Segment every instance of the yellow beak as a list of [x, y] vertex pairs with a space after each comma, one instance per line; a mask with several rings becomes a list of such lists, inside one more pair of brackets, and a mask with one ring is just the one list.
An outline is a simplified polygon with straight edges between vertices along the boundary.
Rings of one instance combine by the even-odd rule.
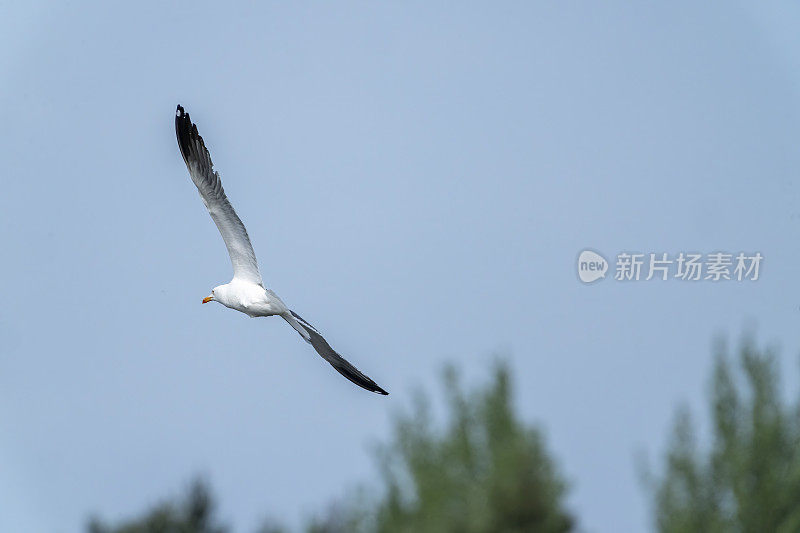
[[213, 297], [211, 296], [207, 296], [209, 297], [205, 297], [202, 301], [203, 304], [207, 303], [211, 301], [212, 301]]

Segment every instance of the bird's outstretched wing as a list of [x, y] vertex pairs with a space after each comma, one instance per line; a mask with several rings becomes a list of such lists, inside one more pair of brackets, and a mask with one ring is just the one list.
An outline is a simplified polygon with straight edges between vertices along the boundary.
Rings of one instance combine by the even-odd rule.
[[235, 279], [263, 285], [254, 251], [245, 227], [225, 195], [219, 175], [214, 169], [209, 153], [204, 144], [203, 138], [198, 134], [196, 125], [192, 123], [189, 114], [178, 104], [175, 119], [176, 134], [180, 150], [193, 182], [196, 186], [204, 203], [222, 236], [228, 251], [234, 272]]
[[349, 380], [355, 384], [369, 391], [384, 395], [388, 395], [388, 393], [367, 376], [342, 357], [333, 349], [316, 329], [301, 317], [293, 311], [289, 311], [290, 315], [281, 315], [306, 341], [310, 343], [323, 359], [325, 359], [332, 367]]

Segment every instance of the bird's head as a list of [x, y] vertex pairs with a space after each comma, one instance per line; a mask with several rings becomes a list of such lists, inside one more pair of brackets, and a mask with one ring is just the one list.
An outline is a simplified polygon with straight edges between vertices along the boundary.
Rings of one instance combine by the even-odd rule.
[[212, 289], [211, 294], [203, 299], [202, 302], [204, 304], [213, 301], [218, 301], [217, 298], [220, 287], [214, 287], [216, 288]]

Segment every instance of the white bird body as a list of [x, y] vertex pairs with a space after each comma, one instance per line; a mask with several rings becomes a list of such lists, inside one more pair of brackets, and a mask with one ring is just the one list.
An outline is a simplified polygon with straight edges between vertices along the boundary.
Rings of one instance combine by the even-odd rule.
[[262, 317], [288, 314], [289, 309], [274, 292], [254, 283], [234, 279], [230, 282], [216, 287], [212, 290], [212, 299], [227, 307], [241, 312], [251, 317]]
[[234, 272], [232, 281], [214, 288], [209, 296], [203, 299], [203, 303], [214, 301], [252, 317], [281, 316], [335, 369], [350, 381], [367, 390], [385, 395], [389, 394], [337, 353], [314, 327], [286, 306], [284, 302], [271, 290], [265, 288], [258, 266], [254, 251], [245, 227], [228, 200], [223, 189], [219, 175], [214, 169], [209, 153], [188, 114], [179, 104], [175, 119], [176, 133], [181, 154], [204, 204], [221, 234], [229, 254]]

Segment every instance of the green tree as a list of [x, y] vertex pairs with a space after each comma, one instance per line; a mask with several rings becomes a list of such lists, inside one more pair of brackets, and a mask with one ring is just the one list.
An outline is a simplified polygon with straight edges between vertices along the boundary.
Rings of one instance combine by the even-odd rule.
[[418, 393], [412, 412], [401, 415], [396, 420], [392, 440], [377, 451], [382, 483], [375, 499], [365, 495], [371, 492], [365, 489], [345, 503], [334, 506], [325, 518], [315, 520], [308, 529], [310, 533], [341, 533], [355, 531], [385, 533], [461, 532], [466, 533], [508, 532], [559, 533], [573, 530], [575, 520], [565, 508], [566, 484], [549, 455], [541, 432], [521, 421], [513, 408], [510, 372], [505, 364], [497, 363], [490, 384], [466, 394], [462, 389], [453, 366], [446, 369], [444, 381], [447, 398], [448, 423], [439, 431], [432, 422], [427, 397]]
[[[306, 528], [309, 533], [490, 533], [561, 533], [573, 530], [574, 520], [565, 507], [566, 484], [549, 455], [541, 431], [521, 421], [513, 408], [510, 372], [505, 364], [497, 363], [489, 384], [467, 393], [462, 390], [453, 367], [447, 369], [444, 380], [448, 418], [444, 428], [439, 428], [432, 422], [427, 397], [419, 393], [411, 411], [397, 417], [392, 438], [375, 452], [381, 475], [381, 487], [362, 487], [343, 500], [335, 501], [320, 518], [314, 519]], [[139, 518], [111, 526], [93, 518], [88, 527], [88, 533], [224, 533], [228, 529], [219, 523], [214, 513], [215, 506], [209, 490], [202, 482], [196, 482], [181, 501], [162, 503]], [[279, 533], [284, 530], [275, 522], [266, 522], [259, 532]]]
[[114, 526], [107, 525], [97, 518], [90, 520], [87, 530], [91, 533], [226, 533], [228, 528], [219, 524], [215, 516], [215, 506], [213, 498], [206, 484], [198, 480], [192, 484], [183, 500], [178, 502], [165, 502], [158, 505], [143, 516]]
[[702, 448], [698, 445], [688, 409], [679, 409], [666, 456], [662, 475], [651, 477], [648, 483], [655, 512], [654, 520], [657, 530], [666, 533], [701, 532], [800, 532], [800, 401], [793, 406], [784, 404], [781, 399], [776, 358], [771, 350], [758, 350], [749, 338], [742, 343], [739, 356], [738, 373], [733, 371], [723, 343], [718, 343], [712, 380], [711, 409], [712, 430], [709, 446]]

